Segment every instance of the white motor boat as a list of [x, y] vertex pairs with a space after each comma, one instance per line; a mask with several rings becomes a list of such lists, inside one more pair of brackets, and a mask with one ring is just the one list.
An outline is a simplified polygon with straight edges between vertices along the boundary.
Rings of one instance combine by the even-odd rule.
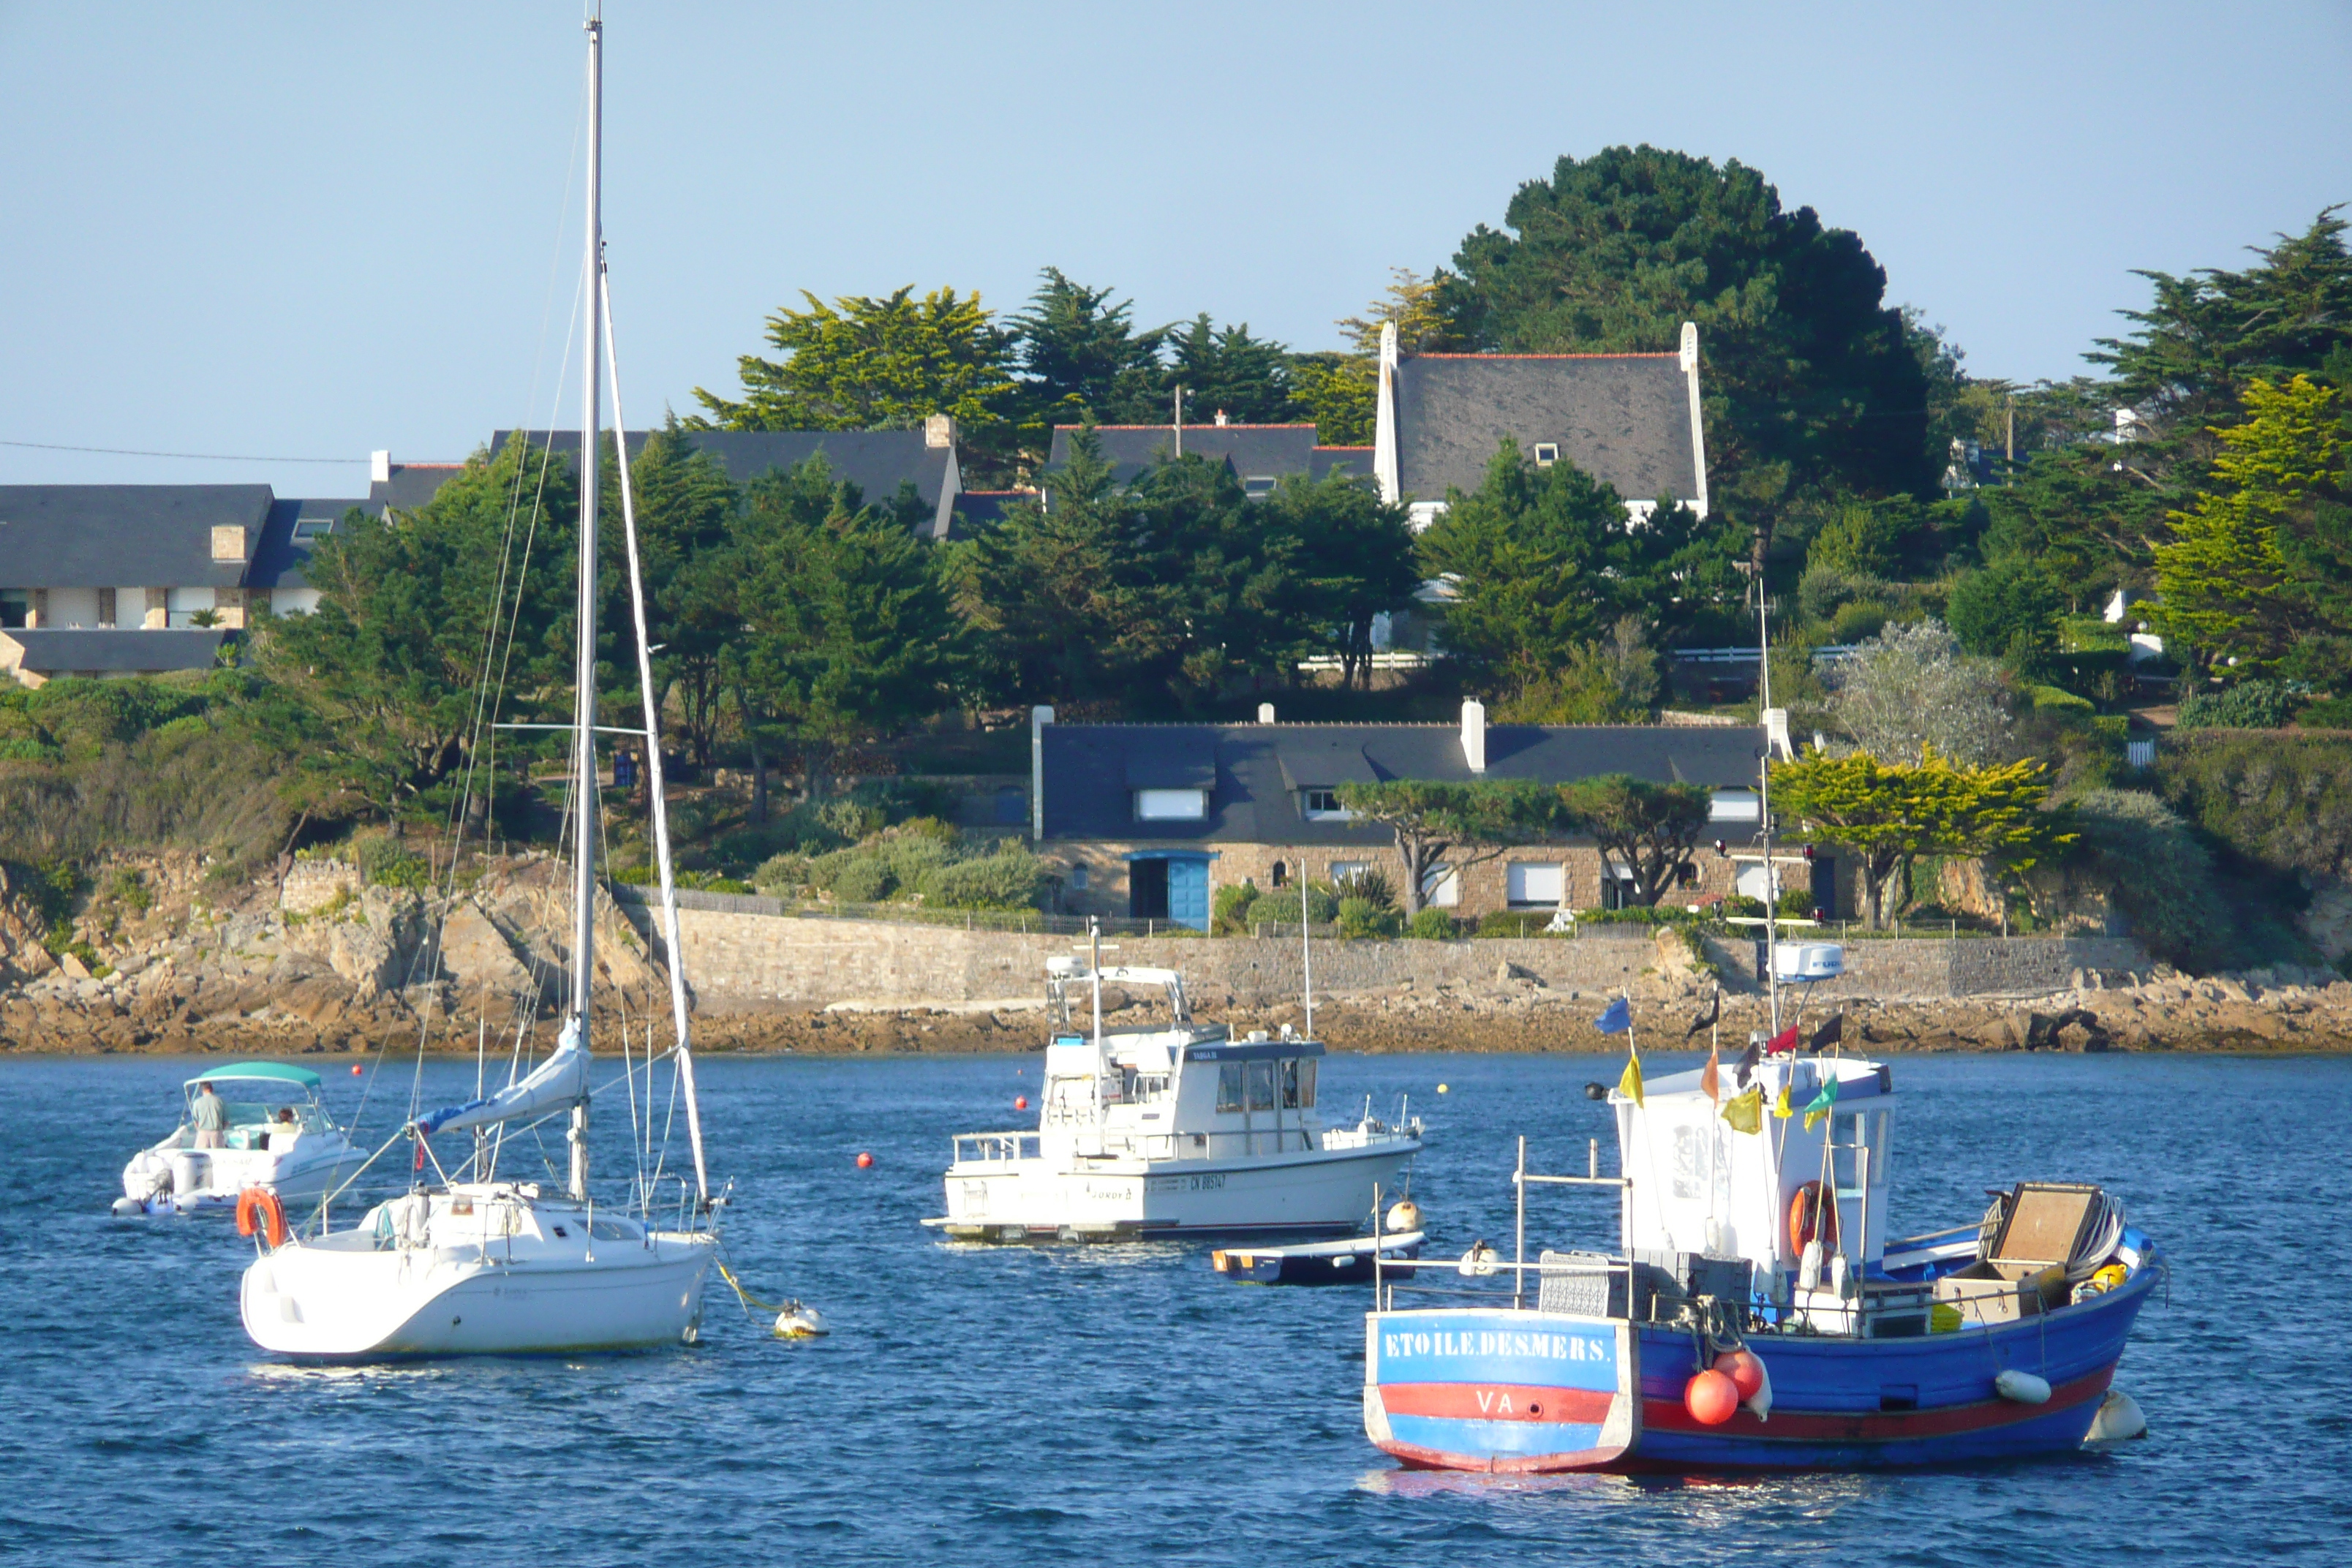
[[[183, 1085], [191, 1110], [173, 1133], [134, 1156], [124, 1168], [118, 1214], [164, 1214], [234, 1205], [247, 1187], [268, 1187], [289, 1211], [313, 1205], [361, 1168], [367, 1158], [331, 1121], [320, 1100], [320, 1075], [306, 1068], [268, 1062], [238, 1062], [209, 1069]], [[204, 1085], [224, 1100], [224, 1126], [216, 1146], [200, 1146], [192, 1107]]]
[[[1090, 965], [1058, 957], [1048, 963], [1049, 1011], [1057, 1029], [1046, 1048], [1037, 1130], [957, 1134], [945, 1183], [947, 1215], [923, 1222], [958, 1239], [992, 1242], [1100, 1241], [1148, 1238], [1302, 1238], [1353, 1236], [1369, 1222], [1379, 1192], [1396, 1193], [1423, 1141], [1418, 1118], [1393, 1127], [1366, 1113], [1349, 1126], [1326, 1126], [1317, 1109], [1317, 1079], [1324, 1045], [1290, 1030], [1234, 1039], [1224, 1026], [1192, 1020], [1176, 970]], [[1101, 1019], [1103, 984], [1162, 987], [1170, 1014], [1167, 1023], [1106, 1030]], [[1072, 991], [1089, 986], [1096, 1005], [1091, 1037], [1070, 1027]]]
[[[239, 1204], [240, 1228], [255, 1228], [261, 1255], [246, 1269], [239, 1303], [247, 1334], [265, 1349], [302, 1357], [360, 1358], [418, 1354], [554, 1352], [649, 1347], [695, 1340], [723, 1200], [709, 1194], [688, 1031], [688, 1013], [628, 457], [623, 446], [618, 468], [640, 684], [642, 727], [623, 731], [643, 739], [675, 1043], [665, 1058], [639, 1058], [609, 1085], [630, 1096], [639, 1165], [625, 1203], [599, 1205], [589, 1193], [590, 1027], [595, 962], [595, 853], [604, 821], [597, 796], [597, 484], [581, 486], [572, 736], [572, 920], [567, 1016], [555, 1049], [530, 1072], [463, 1104], [412, 1115], [395, 1139], [415, 1142], [416, 1172], [437, 1177], [368, 1211], [352, 1230], [318, 1230], [295, 1235], [278, 1205], [263, 1198]], [[601, 375], [610, 368], [610, 313], [601, 231], [601, 22], [589, 20], [585, 394], [580, 452], [598, 451]], [[673, 1229], [655, 1225], [654, 1066], [669, 1060], [693, 1154], [693, 1209], [681, 1198]], [[499, 1154], [508, 1139], [557, 1118], [568, 1122], [569, 1174], [561, 1193], [497, 1176]], [[428, 1141], [439, 1133], [472, 1131], [471, 1152], [446, 1171]], [[480, 756], [493, 704], [484, 703], [472, 750]], [[498, 649], [486, 649], [482, 679], [488, 683]], [[615, 373], [614, 424], [622, 425]]]

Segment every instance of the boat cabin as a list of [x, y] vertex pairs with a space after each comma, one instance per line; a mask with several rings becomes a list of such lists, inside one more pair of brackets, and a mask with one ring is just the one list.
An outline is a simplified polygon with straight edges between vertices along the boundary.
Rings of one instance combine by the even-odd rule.
[[[1822, 1243], [1814, 1268], [1825, 1279], [1840, 1256], [1854, 1278], [1883, 1272], [1894, 1097], [1889, 1068], [1864, 1060], [1820, 1057], [1767, 1059], [1748, 1080], [1763, 1086], [1760, 1131], [1741, 1132], [1724, 1119], [1722, 1106], [1746, 1090], [1730, 1066], [1719, 1068], [1719, 1099], [1703, 1092], [1698, 1070], [1675, 1074], [1646, 1084], [1642, 1104], [1612, 1090], [1625, 1184], [1621, 1190], [1622, 1241], [1630, 1258], [1672, 1252], [1749, 1260], [1759, 1289], [1779, 1300], [1790, 1276], [1804, 1271], [1806, 1239]], [[1833, 1081], [1834, 1094], [1809, 1130], [1807, 1112]], [[1818, 1210], [1833, 1194], [1834, 1219]]]
[[224, 1147], [244, 1150], [285, 1150], [299, 1136], [332, 1131], [318, 1096], [321, 1081], [317, 1072], [268, 1062], [232, 1064], [208, 1070], [183, 1085], [189, 1110], [177, 1140], [183, 1147], [193, 1145], [194, 1103], [202, 1088], [208, 1086], [224, 1100]]
[[[1055, 1030], [1046, 1049], [1038, 1136], [1046, 1152], [1089, 1156], [1133, 1155], [1150, 1159], [1224, 1159], [1321, 1148], [1326, 1133], [1316, 1110], [1318, 1070], [1325, 1047], [1286, 1028], [1277, 1037], [1260, 1030], [1236, 1040], [1223, 1026], [1192, 1019], [1178, 971], [1124, 966], [1093, 969], [1059, 958], [1048, 963], [1049, 1013]], [[1103, 1026], [1099, 996], [1104, 984], [1160, 987], [1166, 998], [1167, 1021], [1115, 1028]], [[1094, 1002], [1090, 1033], [1077, 1026], [1088, 998]]]

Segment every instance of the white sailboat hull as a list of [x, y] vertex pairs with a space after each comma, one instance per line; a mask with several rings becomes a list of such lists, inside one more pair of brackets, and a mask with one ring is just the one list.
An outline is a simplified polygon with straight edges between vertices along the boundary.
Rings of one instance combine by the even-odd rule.
[[498, 1245], [368, 1250], [365, 1233], [343, 1232], [322, 1242], [290, 1242], [259, 1258], [244, 1272], [240, 1311], [249, 1337], [267, 1350], [300, 1357], [356, 1358], [415, 1355], [526, 1353], [646, 1348], [690, 1342], [698, 1326], [707, 1273], [716, 1254], [716, 1238], [707, 1234], [656, 1233], [646, 1241], [610, 1242], [558, 1252], [537, 1247], [507, 1259]]
[[1367, 1225], [1376, 1191], [1394, 1192], [1420, 1144], [1417, 1140], [1392, 1140], [1364, 1147], [1307, 1151], [1237, 1162], [1119, 1159], [1075, 1162], [1076, 1169], [1045, 1158], [957, 1163], [945, 1176], [948, 1215], [927, 1223], [960, 1239], [993, 1241], [1289, 1237], [1355, 1235]]

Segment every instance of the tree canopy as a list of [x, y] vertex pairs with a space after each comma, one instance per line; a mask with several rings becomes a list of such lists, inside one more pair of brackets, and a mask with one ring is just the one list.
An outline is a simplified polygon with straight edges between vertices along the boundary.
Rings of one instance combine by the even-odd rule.
[[1481, 225], [1465, 238], [1438, 285], [1438, 303], [1452, 335], [1480, 349], [1520, 353], [1673, 353], [1685, 320], [1699, 326], [1711, 495], [1752, 526], [1770, 522], [1792, 498], [1812, 489], [1850, 489], [1870, 494], [1931, 491], [1943, 455], [1927, 451], [1927, 376], [1899, 310], [1885, 303], [1885, 273], [1853, 233], [1826, 226], [1810, 207], [1784, 211], [1777, 190], [1755, 169], [1645, 146], [1608, 148], [1588, 159], [1559, 158], [1550, 177], [1524, 184], [1507, 205], [1502, 230]]
[[790, 357], [780, 361], [745, 354], [738, 360], [744, 395], [731, 401], [698, 387], [694, 395], [719, 427], [742, 430], [863, 430], [914, 426], [933, 414], [950, 414], [966, 431], [981, 432], [1003, 420], [1015, 388], [1011, 373], [1011, 342], [975, 293], [961, 296], [951, 288], [936, 289], [917, 299], [910, 284], [885, 296], [845, 296], [828, 304], [803, 289], [806, 310], [782, 307], [767, 321], [767, 341]]
[[1342, 784], [1336, 793], [1344, 809], [1391, 830], [1404, 869], [1406, 914], [1418, 914], [1443, 877], [1499, 856], [1509, 847], [1534, 835], [1529, 826], [1543, 815], [1533, 785], [1504, 781], [1458, 782], [1392, 780]]

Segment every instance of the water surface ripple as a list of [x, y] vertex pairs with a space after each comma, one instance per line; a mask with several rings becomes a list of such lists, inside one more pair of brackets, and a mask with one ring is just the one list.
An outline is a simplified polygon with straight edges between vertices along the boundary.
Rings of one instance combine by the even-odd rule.
[[[714, 1280], [702, 1347], [648, 1354], [300, 1369], [256, 1352], [236, 1321], [236, 1277], [250, 1252], [226, 1216], [120, 1222], [105, 1215], [127, 1153], [169, 1123], [184, 1061], [21, 1059], [0, 1063], [0, 1313], [11, 1331], [0, 1401], [0, 1559], [66, 1563], [949, 1563], [966, 1568], [1159, 1562], [1223, 1565], [1475, 1562], [1707, 1564], [1808, 1552], [1846, 1563], [2078, 1564], [2119, 1553], [2187, 1563], [2345, 1561], [2352, 1533], [2352, 1380], [2345, 1353], [2346, 1128], [2352, 1123], [2352, 1060], [2019, 1056], [1898, 1059], [1894, 1224], [1922, 1230], [1972, 1218], [1985, 1187], [2027, 1175], [2105, 1182], [2175, 1259], [2171, 1295], [2145, 1312], [2118, 1380], [2149, 1412], [2152, 1437], [2115, 1453], [1986, 1468], [1873, 1476], [1514, 1479], [1404, 1473], [1366, 1444], [1360, 1425], [1362, 1291], [1236, 1289], [1213, 1279], [1198, 1248], [971, 1249], [937, 1244], [915, 1222], [938, 1209], [950, 1132], [1015, 1125], [1038, 1058], [714, 1059], [704, 1066], [713, 1168], [738, 1182], [729, 1249], [752, 1289], [808, 1297], [837, 1331], [814, 1344], [775, 1343]], [[1580, 1092], [1613, 1060], [1484, 1056], [1332, 1058], [1323, 1078], [1326, 1108], [1409, 1091], [1436, 1134], [1416, 1182], [1434, 1233], [1453, 1251], [1483, 1236], [1509, 1247], [1511, 1139], [1522, 1131], [1547, 1168], [1579, 1167], [1605, 1115]], [[1614, 1225], [1605, 1198], [1571, 1192], [1549, 1198], [1529, 1245], [1603, 1241]], [[471, 1064], [425, 1068], [428, 1104], [470, 1093]], [[604, 1170], [626, 1159], [625, 1132], [608, 1116], [598, 1132]], [[329, 1083], [339, 1110], [355, 1100], [357, 1079]]]

